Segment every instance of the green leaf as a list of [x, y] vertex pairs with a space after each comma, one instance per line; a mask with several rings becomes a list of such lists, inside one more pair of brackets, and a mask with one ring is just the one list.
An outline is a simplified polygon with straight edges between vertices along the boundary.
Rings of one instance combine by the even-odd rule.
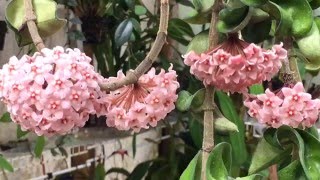
[[268, 0], [240, 0], [242, 3], [248, 6], [258, 7], [268, 2]]
[[44, 136], [39, 136], [36, 141], [36, 144], [34, 150], [35, 156], [38, 158], [40, 158], [44, 149], [45, 144], [45, 140]]
[[183, 172], [181, 176], [180, 175], [180, 180], [199, 180], [201, 175], [201, 151], [199, 151], [192, 160], [187, 167]]
[[145, 15], [147, 13], [147, 9], [143, 6], [139, 5], [136, 5], [135, 7], [135, 11], [134, 9], [136, 15], [141, 16], [141, 15]]
[[202, 145], [203, 135], [203, 124], [201, 122], [203, 117], [202, 114], [196, 114], [192, 113], [189, 117], [190, 117], [188, 121], [188, 122], [190, 133], [192, 140], [198, 149], [201, 149]]
[[245, 127], [244, 122], [240, 119], [239, 115], [238, 115], [233, 102], [231, 98], [224, 93], [220, 91], [216, 91], [216, 95], [218, 102], [218, 104], [222, 112], [225, 117], [236, 125], [239, 131], [239, 133], [234, 133], [230, 134], [230, 140], [232, 147], [233, 158], [233, 162], [238, 165], [240, 165], [246, 161], [248, 156], [246, 148], [245, 139]]
[[179, 92], [177, 101], [176, 102], [176, 108], [180, 111], [188, 111], [192, 105], [193, 108], [197, 108], [201, 106], [204, 100], [204, 96], [205, 90], [203, 89], [201, 89], [196, 92], [196, 93], [192, 95], [187, 91], [183, 90]]
[[111, 168], [106, 172], [106, 176], [108, 174], [115, 173], [122, 174], [126, 176], [129, 176], [130, 174], [126, 169], [122, 168]]
[[231, 168], [232, 160], [231, 148], [230, 144], [226, 143], [221, 143], [216, 145], [210, 154], [206, 165], [206, 175], [208, 180], [224, 179], [228, 179], [228, 175]]
[[123, 45], [124, 43], [128, 42], [131, 36], [133, 28], [133, 25], [130, 19], [125, 19], [127, 20], [122, 21], [117, 28], [115, 32], [115, 40], [117, 47], [119, 47]]
[[188, 46], [187, 51], [187, 52], [194, 51], [194, 52], [199, 54], [204, 52], [208, 50], [209, 46], [209, 44], [208, 31], [204, 31], [196, 35], [191, 41]]
[[22, 130], [20, 124], [19, 126], [18, 124], [16, 133], [17, 135], [18, 140], [19, 139], [23, 137], [29, 133], [29, 131], [24, 131]]
[[226, 33], [230, 33], [237, 32], [243, 29], [249, 22], [251, 18], [253, 12], [251, 7], [241, 7], [243, 8], [235, 9], [225, 9], [220, 12], [219, 16], [223, 18], [217, 22], [217, 30], [218, 28], [219, 32]]
[[104, 167], [104, 165], [103, 164], [99, 164], [95, 167], [94, 176], [94, 180], [104, 180], [105, 178], [106, 173]]
[[194, 0], [192, 1], [194, 6], [197, 11], [202, 12], [206, 12], [210, 10], [214, 4], [214, 0]]
[[10, 114], [11, 113], [7, 112], [3, 114], [0, 119], [0, 122], [5, 123], [12, 122], [10, 115]]
[[223, 134], [227, 134], [232, 133], [239, 132], [238, 128], [235, 124], [224, 117], [222, 116], [223, 117], [219, 117], [215, 119], [215, 131], [216, 129], [218, 133]]
[[152, 159], [151, 161], [141, 162], [143, 163], [138, 164], [135, 168], [131, 173], [127, 180], [133, 180], [142, 179], [148, 171], [149, 168], [152, 163]]
[[319, 70], [320, 68], [320, 50], [319, 52], [320, 46], [320, 32], [315, 22], [313, 25], [311, 31], [304, 37], [296, 40], [296, 41], [301, 53], [308, 59], [309, 63], [306, 63], [306, 69], [313, 71]]
[[259, 43], [267, 39], [271, 38], [270, 34], [272, 23], [273, 22], [269, 19], [263, 21], [255, 23], [250, 23], [243, 29], [242, 29], [241, 33], [244, 39], [245, 40], [249, 42], [258, 43]]
[[284, 180], [297, 179], [297, 178], [296, 175], [297, 177], [298, 167], [299, 169], [301, 165], [300, 164], [299, 160], [295, 160], [286, 167], [280, 170], [278, 173], [279, 180]]
[[13, 172], [14, 170], [11, 164], [5, 159], [4, 158], [1, 154], [0, 156], [0, 168], [1, 168], [10, 172]]
[[249, 90], [250, 94], [255, 94], [256, 95], [265, 93], [264, 92], [264, 86], [263, 88], [262, 84], [255, 84], [251, 86], [250, 85]]
[[290, 154], [288, 150], [281, 150], [271, 145], [263, 138], [262, 138], [258, 144], [256, 149], [253, 155], [251, 164], [249, 169], [249, 173], [250, 175], [254, 173], [256, 173], [268, 167], [273, 164], [274, 164], [287, 157], [286, 154]]
[[320, 139], [319, 138], [318, 128], [314, 126], [311, 127], [306, 129], [306, 133], [307, 132], [311, 135], [315, 137], [316, 139]]
[[255, 174], [248, 176], [244, 177], [236, 178], [236, 180], [262, 180], [263, 178], [263, 176], [259, 174]]
[[193, 30], [189, 24], [182, 20], [177, 18], [174, 18], [170, 20], [168, 26], [168, 36], [177, 41], [183, 44], [183, 45], [187, 45], [189, 42], [189, 40], [185, 38], [189, 37], [190, 38], [194, 36]]
[[132, 23], [133, 27], [137, 32], [141, 32], [141, 27], [139, 22], [134, 18], [130, 18], [130, 20]]
[[308, 34], [311, 29], [313, 21], [313, 12], [307, 0], [295, 0], [287, 1], [277, 0], [273, 0], [262, 6], [262, 10], [267, 12], [278, 20], [278, 25], [276, 29], [276, 34], [280, 36], [290, 36], [292, 35], [297, 38], [302, 37]]
[[207, 12], [203, 13], [199, 12], [196, 11], [191, 9], [189, 12], [187, 17], [183, 18], [184, 21], [192, 24], [205, 24], [210, 22], [211, 13]]
[[[33, 5], [37, 19], [37, 25], [40, 36], [43, 38], [50, 36], [54, 34], [66, 24], [66, 20], [61, 19], [57, 18], [56, 13], [57, 8], [56, 6], [56, 2], [52, 0], [33, 0]], [[23, 46], [32, 43], [32, 41], [28, 29], [25, 25], [24, 18], [25, 20], [25, 9], [23, 0], [13, 0], [7, 5], [5, 16], [6, 16], [6, 20], [9, 26], [16, 34], [17, 41], [19, 46]]]
[[176, 102], [176, 108], [180, 111], [185, 111], [189, 110], [189, 109], [191, 105], [191, 103], [193, 99], [193, 95], [192, 95], [187, 91], [183, 90], [179, 92], [177, 101]]
[[[320, 151], [319, 153], [320, 145], [320, 141], [310, 134], [309, 133], [299, 129], [295, 129], [300, 135], [302, 139], [298, 138], [299, 142], [299, 153], [300, 161], [306, 175], [309, 179], [318, 179], [319, 177], [320, 157]], [[298, 137], [298, 134], [295, 135]]]

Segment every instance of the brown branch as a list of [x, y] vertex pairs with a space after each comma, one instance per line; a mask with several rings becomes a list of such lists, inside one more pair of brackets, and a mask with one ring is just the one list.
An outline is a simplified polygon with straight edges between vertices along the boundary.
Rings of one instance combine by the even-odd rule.
[[269, 180], [278, 180], [279, 179], [278, 176], [277, 168], [277, 164], [270, 166], [269, 169]]
[[35, 45], [38, 51], [42, 51], [40, 50], [46, 47], [45, 46], [42, 39], [39, 34], [36, 24], [36, 20], [37, 18], [34, 12], [33, 7], [32, 0], [24, 0], [25, 12], [25, 22], [29, 31], [31, 37], [33, 42]]
[[[214, 87], [210, 86], [209, 85], [206, 89], [204, 104], [203, 103], [204, 111], [204, 117], [203, 121], [204, 129], [203, 135], [202, 154], [202, 160], [201, 179], [206, 179], [206, 167], [208, 158], [211, 151], [213, 150], [214, 146], [214, 126], [215, 120], [213, 115], [215, 106], [214, 103]], [[220, 9], [220, 1], [216, 0], [213, 6], [212, 11], [212, 16], [210, 25], [209, 36], [209, 49], [211, 49], [218, 45], [219, 41], [219, 33], [217, 29], [218, 16]]]
[[110, 91], [115, 90], [126, 85], [132, 84], [136, 83], [141, 76], [148, 70], [150, 69], [154, 61], [155, 61], [159, 54], [163, 46], [166, 42], [167, 32], [169, 17], [169, 0], [161, 0], [160, 11], [161, 15], [160, 16], [160, 21], [159, 30], [155, 41], [151, 48], [150, 52], [148, 54], [145, 58], [138, 66], [135, 70], [131, 70], [127, 72], [126, 76], [122, 79], [115, 82], [113, 82], [103, 83], [99, 84], [102, 90]]

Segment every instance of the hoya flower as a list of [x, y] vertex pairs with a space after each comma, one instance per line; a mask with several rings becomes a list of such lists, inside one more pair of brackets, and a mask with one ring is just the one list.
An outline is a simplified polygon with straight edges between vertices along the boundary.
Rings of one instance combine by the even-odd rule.
[[252, 43], [250, 44], [239, 39], [232, 34], [228, 39], [228, 40], [214, 48], [214, 49], [204, 53], [198, 54], [193, 51], [190, 52], [184, 56], [184, 63], [190, 67], [190, 72], [196, 76], [199, 80], [203, 81], [204, 85], [212, 85], [221, 90], [229, 92], [240, 92], [244, 93], [247, 92], [247, 87], [260, 82], [271, 79], [280, 69], [283, 61], [287, 59], [287, 51], [282, 48], [282, 44], [273, 46], [271, 50], [264, 49]]
[[96, 81], [103, 78], [94, 71], [93, 67], [90, 63], [91, 59], [78, 49], [65, 49], [57, 46], [53, 49], [43, 49], [41, 53], [35, 53], [32, 57], [25, 55], [20, 59], [13, 57], [3, 67], [0, 71], [0, 97], [7, 107], [8, 111], [11, 115], [13, 121], [21, 125], [22, 129], [26, 130], [33, 131], [39, 135], [65, 134], [76, 128], [82, 127], [89, 118], [89, 114], [99, 114], [104, 113], [105, 109], [100, 102], [103, 95]]
[[296, 128], [300, 126], [304, 128], [313, 126], [316, 122], [318, 120], [320, 107], [320, 99], [312, 99], [310, 94], [306, 93], [304, 90], [303, 84], [300, 82], [291, 87], [283, 87], [279, 92], [275, 93], [271, 92], [268, 88], [264, 94], [263, 94], [247, 98], [244, 104], [248, 109], [248, 114], [253, 117], [257, 119], [260, 123], [265, 124], [272, 127], [277, 128], [283, 125], [287, 125]]
[[[139, 79], [137, 83], [125, 86], [121, 88], [111, 92], [103, 99], [110, 104], [106, 114], [107, 120], [106, 122], [108, 126], [116, 128], [120, 130], [127, 130], [132, 129], [139, 132], [142, 128], [146, 129], [151, 126], [154, 127], [157, 125], [158, 121], [165, 118], [167, 114], [175, 108], [174, 104], [177, 98], [176, 91], [179, 86], [176, 78], [177, 76], [175, 71], [170, 67], [168, 72], [166, 72], [162, 69], [158, 75], [153, 67], [147, 74], [142, 75]], [[116, 81], [125, 75], [119, 71], [117, 77], [110, 77], [105, 81]]]

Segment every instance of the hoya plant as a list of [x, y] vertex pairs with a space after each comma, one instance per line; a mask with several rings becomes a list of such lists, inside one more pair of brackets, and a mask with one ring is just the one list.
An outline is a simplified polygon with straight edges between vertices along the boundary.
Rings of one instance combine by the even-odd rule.
[[[320, 179], [320, 140], [315, 126], [319, 117], [320, 103], [316, 87], [306, 86], [307, 82], [303, 81], [304, 75], [316, 76], [320, 68], [320, 43], [319, 20], [315, 13], [320, 4], [317, 0], [294, 0], [288, 1], [266, 0], [199, 0], [187, 1], [183, 0], [174, 2], [187, 6], [191, 9], [189, 16], [183, 19], [170, 19], [171, 4], [169, 0], [159, 0], [160, 16], [146, 17], [152, 22], [156, 22], [156, 37], [143, 35], [155, 33], [147, 30], [143, 33], [139, 27], [140, 15], [148, 13], [141, 2], [135, 1], [77, 1], [79, 6], [73, 5], [74, 1], [57, 1], [68, 6], [84, 23], [96, 25], [91, 27], [82, 25], [87, 44], [106, 42], [111, 50], [101, 56], [96, 56], [99, 62], [97, 71], [91, 63], [93, 56], [78, 49], [67, 48], [58, 45], [52, 49], [46, 48], [43, 39], [50, 36], [66, 24], [66, 20], [56, 17], [56, 2], [51, 0], [11, 0], [6, 11], [6, 23], [16, 34], [18, 45], [22, 46], [33, 43], [37, 50], [34, 54], [18, 58], [13, 55], [0, 71], [0, 97], [10, 114], [12, 121], [20, 125], [22, 130], [34, 132], [39, 136], [49, 136], [64, 135], [84, 126], [90, 115], [106, 116], [106, 126], [120, 130], [137, 132], [155, 127], [173, 112], [178, 120], [187, 121], [187, 128], [193, 144], [198, 151], [187, 166], [178, 160], [174, 166], [162, 164], [154, 161], [144, 162], [143, 167], [149, 168], [137, 177], [146, 179], [167, 178], [164, 169], [174, 179], [188, 180], [193, 179], [244, 179]], [[182, 53], [183, 65], [176, 63], [162, 67], [158, 57], [165, 44], [170, 43], [169, 38], [174, 39], [183, 45], [187, 45], [186, 51]], [[152, 47], [144, 49], [145, 58], [134, 67], [125, 65], [135, 53], [131, 53], [135, 37], [140, 40], [139, 46], [144, 43], [143, 37], [152, 38]], [[249, 116], [254, 119], [256, 126], [266, 128], [261, 138], [252, 143], [245, 128], [244, 119]], [[116, 29], [112, 27], [100, 28], [104, 18], [117, 22], [121, 19]], [[203, 31], [195, 36], [189, 24], [201, 24]], [[119, 12], [115, 19], [111, 18], [111, 12], [118, 9], [125, 2], [126, 13]], [[128, 50], [129, 56], [119, 56], [120, 50]], [[6, 169], [12, 169], [1, 156], [0, 163], [5, 165]], [[170, 154], [169, 162], [174, 162], [174, 153]], [[192, 36], [190, 43], [184, 36]], [[171, 136], [177, 134], [171, 129]], [[108, 60], [101, 60], [104, 55]], [[186, 154], [188, 146], [184, 146]], [[129, 175], [128, 179], [132, 179], [133, 175]]]

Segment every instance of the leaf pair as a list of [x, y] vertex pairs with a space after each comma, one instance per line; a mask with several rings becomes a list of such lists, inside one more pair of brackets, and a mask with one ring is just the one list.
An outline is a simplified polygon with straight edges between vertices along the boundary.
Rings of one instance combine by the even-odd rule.
[[[276, 130], [274, 129], [269, 129], [265, 132], [264, 137], [259, 143], [252, 159], [252, 163], [249, 170], [250, 174], [258, 172], [268, 167], [273, 164], [283, 164], [287, 166], [280, 170], [279, 173], [283, 179], [293, 179], [290, 177], [294, 176], [293, 180], [302, 176], [302, 175], [307, 177], [309, 179], [319, 179], [320, 155], [319, 151], [320, 147], [320, 142], [315, 136], [308, 132], [300, 129], [294, 129], [290, 127], [284, 126]], [[302, 174], [298, 171], [301, 164]], [[293, 159], [289, 163], [284, 160]]]
[[[37, 25], [40, 36], [44, 38], [52, 35], [60, 29], [66, 24], [66, 20], [57, 18], [56, 15], [57, 6], [55, 1], [51, 0], [32, 0], [35, 13], [37, 17]], [[25, 22], [25, 8], [23, 0], [12, 0], [7, 6], [5, 15], [7, 23], [12, 30], [16, 33], [16, 39], [19, 46], [23, 46], [32, 43], [31, 37]]]

